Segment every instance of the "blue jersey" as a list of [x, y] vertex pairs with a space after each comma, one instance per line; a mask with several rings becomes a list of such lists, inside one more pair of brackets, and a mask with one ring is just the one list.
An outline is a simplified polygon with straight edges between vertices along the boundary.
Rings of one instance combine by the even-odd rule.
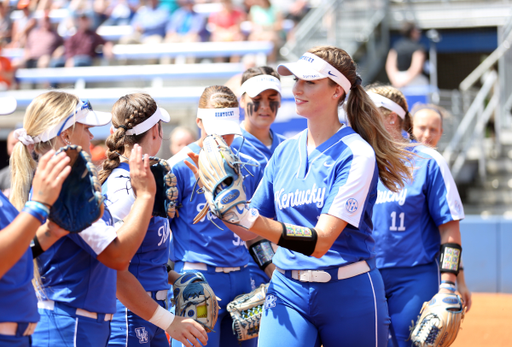
[[[33, 270], [32, 253], [29, 247], [22, 256], [0, 279], [0, 322], [7, 322], [30, 323], [39, 321], [40, 316], [37, 309], [37, 300], [32, 283], [33, 275]], [[0, 229], [4, 229], [17, 217], [18, 213], [17, 209], [11, 204], [4, 194], [0, 192]]]
[[[259, 162], [262, 171], [266, 167], [272, 155], [276, 149], [279, 144], [287, 139], [283, 136], [276, 133], [270, 129], [270, 133], [272, 137], [272, 144], [269, 148], [253, 135], [242, 128], [241, 129], [243, 137], [239, 135], [236, 135], [231, 147], [236, 153], [240, 149], [241, 153], [247, 154]], [[241, 150], [240, 147], [243, 141], [244, 141]]]
[[435, 150], [422, 145], [411, 148], [417, 155], [413, 160], [413, 174], [414, 180], [406, 183], [404, 188], [398, 193], [391, 192], [379, 180], [378, 187], [378, 195], [373, 214], [374, 230], [374, 237], [376, 241], [377, 268], [397, 267], [408, 267], [430, 263], [434, 261], [439, 251], [440, 243], [440, 237], [439, 226], [448, 222], [464, 219], [464, 212], [457, 188], [444, 158]]
[[[206, 203], [204, 194], [197, 194], [199, 187], [195, 186], [196, 180], [190, 169], [185, 165], [185, 161], [191, 161], [187, 154], [191, 152], [198, 154], [200, 150], [198, 143], [192, 143], [184, 148], [169, 160], [172, 169], [177, 178], [177, 184], [179, 192], [177, 204], [179, 208], [176, 217], [171, 220], [171, 229], [173, 234], [170, 255], [173, 262], [179, 261], [195, 263], [203, 263], [218, 267], [232, 267], [245, 266], [249, 261], [249, 254], [244, 242], [218, 219], [213, 214], [209, 213], [196, 224], [192, 224], [194, 217], [202, 210]], [[247, 177], [244, 181], [244, 188], [249, 197], [254, 192], [263, 172], [256, 167], [247, 165], [241, 172]], [[257, 165], [256, 160], [244, 155], [240, 159], [245, 162], [250, 161]], [[212, 222], [219, 226], [222, 230], [215, 226]], [[252, 175], [248, 174], [246, 170], [250, 171]]]
[[115, 270], [109, 268], [95, 258], [117, 237], [116, 229], [113, 225], [110, 213], [106, 208], [103, 216], [91, 226], [79, 233], [72, 233], [63, 237], [37, 258], [43, 290], [40, 294], [43, 298], [65, 303], [70, 306], [87, 310], [92, 312], [107, 313], [114, 313], [116, 306], [116, 281], [117, 275]]
[[[165, 289], [169, 289], [166, 266], [168, 258], [170, 229], [168, 219], [161, 217], [152, 217], [149, 224], [144, 240], [132, 259], [129, 266], [129, 270], [139, 281], [146, 291], [156, 291]], [[106, 199], [106, 205], [112, 214], [113, 219], [116, 224], [121, 224], [129, 213], [135, 200], [135, 196], [131, 186], [129, 167], [128, 163], [121, 163], [110, 175], [103, 185], [103, 193]]]
[[339, 131], [309, 154], [307, 150], [307, 130], [284, 142], [276, 150], [267, 167], [262, 181], [251, 201], [251, 206], [257, 208], [262, 216], [276, 219], [281, 222], [302, 226], [311, 227], [315, 226], [321, 214], [328, 214], [343, 220], [348, 223], [331, 248], [322, 258], [318, 259], [279, 247], [272, 261], [283, 270], [304, 269], [323, 269], [355, 262], [373, 257], [374, 240], [371, 235], [372, 227], [372, 210], [376, 197], [376, 190], [378, 178], [378, 171], [374, 152], [370, 145], [349, 127], [343, 126]]

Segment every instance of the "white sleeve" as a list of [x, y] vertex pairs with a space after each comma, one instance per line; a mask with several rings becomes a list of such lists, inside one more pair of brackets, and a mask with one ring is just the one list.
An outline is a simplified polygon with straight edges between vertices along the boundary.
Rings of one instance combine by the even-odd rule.
[[115, 169], [106, 181], [106, 192], [105, 190], [106, 199], [105, 203], [111, 214], [114, 222], [117, 222], [124, 219], [128, 215], [135, 200], [135, 196], [131, 184], [129, 172], [123, 169]]
[[78, 234], [85, 243], [98, 255], [102, 253], [107, 247], [117, 236], [117, 230], [119, 226], [111, 226], [107, 224], [104, 220], [100, 218], [99, 220], [94, 223], [88, 228], [79, 233]]

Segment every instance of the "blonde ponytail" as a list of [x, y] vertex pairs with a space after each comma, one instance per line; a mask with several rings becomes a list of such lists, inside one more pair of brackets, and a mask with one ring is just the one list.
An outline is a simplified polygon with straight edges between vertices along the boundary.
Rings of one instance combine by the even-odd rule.
[[[80, 99], [72, 94], [62, 92], [52, 91], [40, 95], [33, 100], [28, 107], [24, 116], [23, 127], [29, 136], [33, 138], [41, 134], [57, 124], [73, 113]], [[34, 172], [37, 166], [37, 161], [33, 158], [45, 153], [54, 147], [55, 142], [55, 138], [45, 142], [41, 142], [27, 146], [19, 142], [15, 146], [10, 160], [11, 170], [11, 185], [10, 202], [20, 211], [28, 199]]]

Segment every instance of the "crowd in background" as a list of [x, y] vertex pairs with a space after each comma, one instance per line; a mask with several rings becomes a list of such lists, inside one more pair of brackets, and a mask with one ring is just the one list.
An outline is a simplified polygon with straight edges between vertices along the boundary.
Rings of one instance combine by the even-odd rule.
[[[0, 47], [23, 49], [23, 57], [8, 59], [0, 57], [0, 90], [11, 88], [14, 72], [18, 68], [33, 68], [87, 66], [93, 65], [95, 58], [113, 59], [112, 47], [114, 43], [131, 44], [191, 42], [222, 42], [251, 40], [270, 41], [274, 42], [275, 50], [268, 56], [269, 62], [275, 62], [279, 46], [292, 34], [294, 25], [303, 18], [310, 8], [311, 0], [282, 0], [273, 2], [269, 0], [0, 0]], [[114, 42], [108, 41], [98, 34], [97, 29], [101, 26], [126, 26], [126, 34]], [[231, 61], [236, 61], [240, 57], [232, 57]]]

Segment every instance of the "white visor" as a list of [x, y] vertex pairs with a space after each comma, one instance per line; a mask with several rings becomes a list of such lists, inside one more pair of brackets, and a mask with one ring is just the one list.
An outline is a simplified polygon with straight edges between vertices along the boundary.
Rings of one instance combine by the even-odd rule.
[[393, 101], [379, 94], [373, 92], [369, 92], [366, 94], [368, 94], [376, 106], [385, 108], [391, 111], [396, 113], [401, 119], [405, 119], [406, 111], [399, 105]]
[[280, 81], [276, 77], [269, 75], [259, 75], [246, 80], [241, 86], [240, 91], [240, 95], [247, 93], [252, 99], [258, 95], [263, 91], [271, 89], [275, 90], [281, 94], [281, 85]]
[[60, 135], [65, 130], [69, 128], [76, 123], [79, 123], [94, 127], [106, 125], [110, 122], [112, 117], [111, 113], [94, 111], [93, 112], [92, 107], [88, 101], [82, 101], [80, 100], [75, 110], [75, 112], [59, 123], [38, 136], [34, 137], [34, 143], [50, 141], [53, 138]]
[[157, 108], [154, 114], [148, 118], [131, 129], [127, 130], [125, 134], [128, 135], [138, 135], [144, 133], [150, 129], [161, 120], [165, 123], [168, 123], [170, 120], [170, 116], [168, 112], [163, 108], [157, 107]]
[[12, 113], [16, 110], [17, 104], [17, 102], [15, 98], [11, 96], [8, 96], [4, 97], [0, 97], [0, 115], [7, 115]]
[[241, 135], [239, 120], [239, 108], [218, 108], [208, 109], [198, 108], [197, 114], [197, 118], [202, 119], [205, 132], [209, 135], [216, 134], [221, 136], [223, 135], [236, 134]]
[[325, 78], [329, 78], [342, 87], [346, 94], [348, 94], [351, 88], [351, 84], [348, 79], [335, 68], [327, 62], [314, 54], [306, 53], [297, 61], [299, 62], [282, 64], [278, 66], [277, 70], [280, 75], [285, 76], [294, 75], [298, 78], [304, 80], [316, 80]]

